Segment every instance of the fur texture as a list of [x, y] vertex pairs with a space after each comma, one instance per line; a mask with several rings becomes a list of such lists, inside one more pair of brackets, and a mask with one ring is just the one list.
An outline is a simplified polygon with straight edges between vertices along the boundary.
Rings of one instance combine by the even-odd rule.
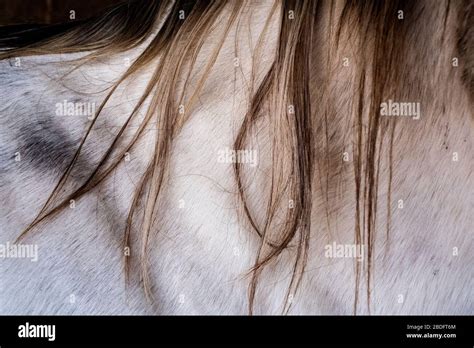
[[[137, 274], [132, 272], [133, 282], [126, 288], [123, 270], [121, 233], [133, 192], [152, 150], [146, 136], [107, 182], [76, 202], [52, 220], [41, 225], [21, 243], [38, 244], [38, 262], [14, 258], [0, 259], [0, 314], [247, 314], [248, 271], [253, 265], [259, 237], [250, 230], [239, 205], [231, 163], [217, 162], [219, 150], [231, 147], [248, 105], [247, 84], [254, 73], [259, 83], [269, 68], [270, 56], [276, 47], [278, 23], [272, 22], [257, 71], [251, 71], [251, 61], [256, 42], [272, 2], [251, 2], [247, 19], [227, 38], [188, 122], [178, 136], [173, 146], [168, 181], [160, 204], [159, 231], [151, 239], [149, 263], [156, 303], [146, 301]], [[392, 191], [390, 205], [391, 232], [386, 234], [387, 208], [381, 203], [376, 229], [371, 314], [474, 314], [473, 231], [473, 131], [472, 96], [464, 84], [461, 69], [452, 66], [451, 61], [456, 53], [456, 12], [452, 9], [447, 18], [446, 33], [440, 29], [444, 13], [439, 8], [418, 2], [423, 14], [405, 39], [416, 52], [405, 59], [406, 72], [420, 83], [421, 120], [398, 120], [394, 135]], [[41, 207], [74, 153], [89, 121], [85, 115], [56, 115], [56, 105], [62, 101], [100, 103], [107, 89], [126, 70], [126, 62], [137, 57], [143, 45], [131, 51], [70, 71], [75, 65], [69, 61], [74, 55], [21, 57], [21, 66], [15, 66], [15, 59], [0, 61], [0, 190], [2, 205], [0, 216], [0, 244], [12, 243]], [[325, 256], [325, 245], [354, 243], [353, 229], [355, 212], [351, 141], [348, 130], [357, 83], [353, 79], [357, 60], [349, 32], [342, 31], [342, 44], [326, 66], [327, 47], [333, 47], [335, 24], [324, 19], [331, 9], [340, 15], [341, 6], [321, 6], [320, 37], [313, 38], [320, 44], [313, 54], [315, 61], [322, 62], [311, 83], [312, 98], [331, 105], [328, 124], [316, 119], [316, 158], [327, 164], [330, 177], [316, 170], [314, 183], [311, 238], [308, 263], [299, 290], [290, 297], [292, 314], [353, 314], [355, 262], [354, 258], [329, 258]], [[106, 107], [104, 115], [87, 142], [73, 176], [76, 184], [91, 171], [101, 154], [145, 87], [149, 71], [145, 71], [120, 87]], [[290, 245], [276, 261], [264, 270], [257, 293], [254, 314], [280, 314], [291, 274], [291, 255], [295, 248]], [[268, 148], [272, 137], [264, 120], [253, 134], [252, 143], [258, 154], [259, 166], [250, 170], [249, 197], [254, 209], [263, 215], [266, 198], [261, 189], [268, 187]], [[383, 156], [380, 165], [380, 187], [388, 187], [388, 160]], [[202, 68], [214, 41], [210, 36], [198, 58], [197, 66]], [[369, 313], [363, 299], [358, 314]], [[440, 55], [438, 51], [443, 35], [447, 37]], [[380, 203], [387, 199], [385, 190], [380, 190]], [[235, 53], [236, 34], [240, 45]], [[347, 150], [350, 161], [342, 160]], [[234, 64], [236, 55], [239, 59], [238, 69]], [[399, 200], [403, 200], [403, 208], [398, 208]], [[350, 65], [342, 65], [346, 57]], [[321, 86], [329, 78], [328, 87]], [[365, 101], [371, 97], [366, 90]]]

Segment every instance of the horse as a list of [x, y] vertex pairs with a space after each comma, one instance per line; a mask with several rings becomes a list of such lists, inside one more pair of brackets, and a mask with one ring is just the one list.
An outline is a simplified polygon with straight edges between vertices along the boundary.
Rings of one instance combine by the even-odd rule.
[[432, 1], [227, 0], [132, 0], [118, 5], [93, 18], [53, 26], [9, 27], [0, 29], [0, 194], [3, 202], [0, 217], [0, 314], [141, 314], [214, 314], [421, 315], [474, 314], [473, 191], [474, 2], [470, 1]]

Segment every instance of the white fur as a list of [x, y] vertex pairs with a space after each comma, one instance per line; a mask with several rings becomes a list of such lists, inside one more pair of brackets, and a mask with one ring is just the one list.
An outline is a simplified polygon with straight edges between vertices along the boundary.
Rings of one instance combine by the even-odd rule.
[[[176, 139], [170, 166], [170, 182], [166, 184], [160, 207], [159, 233], [152, 235], [150, 249], [150, 268], [154, 285], [155, 305], [148, 303], [137, 280], [136, 269], [129, 289], [125, 290], [121, 238], [130, 200], [140, 173], [149, 157], [153, 145], [144, 141], [131, 155], [131, 162], [125, 162], [103, 187], [77, 201], [74, 209], [68, 208], [52, 221], [33, 231], [22, 243], [36, 243], [39, 248], [38, 262], [22, 259], [0, 259], [0, 314], [247, 314], [249, 278], [244, 275], [253, 266], [259, 238], [246, 227], [238, 203], [231, 164], [217, 163], [218, 150], [232, 145], [247, 104], [244, 82], [250, 78], [250, 55], [269, 9], [269, 3], [253, 7], [251, 25], [252, 42], [244, 41], [239, 55], [243, 76], [234, 68], [234, 34], [227, 39], [190, 120]], [[377, 233], [371, 313], [384, 314], [473, 314], [473, 210], [472, 119], [466, 94], [449, 91], [447, 96], [438, 95], [448, 105], [443, 121], [431, 127], [419, 127], [419, 140], [396, 144], [393, 202], [404, 199], [405, 209], [394, 209], [389, 249], [385, 244], [384, 214], [382, 209]], [[21, 153], [22, 161], [14, 162], [14, 155], [22, 146], [17, 133], [24, 126], [38, 126], [38, 135], [49, 136], [41, 133], [41, 122], [49, 118], [77, 143], [84, 133], [88, 121], [82, 117], [57, 118], [54, 114], [55, 103], [76, 98], [98, 102], [105, 96], [104, 89], [125, 71], [124, 58], [138, 55], [138, 49], [105, 62], [83, 67], [59, 81], [72, 65], [52, 63], [67, 57], [50, 56], [23, 58], [21, 67], [14, 67], [7, 61], [0, 62], [0, 187], [2, 206], [0, 217], [0, 243], [12, 242], [39, 210], [59, 178], [59, 173], [45, 167], [28, 165], [30, 153]], [[344, 187], [341, 209], [331, 218], [331, 231], [327, 231], [324, 210], [324, 197], [315, 192], [309, 262], [300, 289], [293, 299], [292, 314], [352, 314], [354, 291], [354, 259], [325, 259], [323, 246], [333, 243], [353, 243], [354, 206], [352, 183]], [[97, 159], [111, 138], [106, 126], [121, 124], [145, 86], [147, 71], [119, 89], [104, 112], [101, 130], [94, 130], [85, 150], [89, 159]], [[281, 310], [291, 271], [291, 251], [285, 251], [279, 262], [264, 272], [256, 299], [256, 313], [279, 314]], [[257, 75], [261, 78], [268, 67], [276, 41], [277, 29], [274, 22], [264, 50], [267, 54]], [[250, 200], [262, 212], [265, 202], [259, 189], [265, 185], [262, 175], [255, 175]], [[258, 142], [259, 155], [268, 149], [268, 140], [263, 133]], [[427, 118], [439, 112], [439, 106], [434, 104], [422, 110]], [[441, 144], [447, 122], [451, 128], [446, 140], [449, 144], [449, 152]], [[347, 84], [335, 84], [335, 95], [346, 95]], [[456, 91], [464, 90], [458, 80], [449, 78]], [[404, 123], [397, 130], [402, 134], [405, 128], [417, 127], [415, 123]], [[461, 159], [454, 163], [450, 157], [456, 150]], [[340, 102], [341, 118], [348, 105]], [[339, 75], [342, 81], [348, 78], [342, 70]], [[453, 256], [453, 247], [458, 247], [459, 255]], [[205, 62], [205, 54], [197, 64]], [[367, 313], [362, 305], [359, 312]], [[60, 149], [67, 144], [56, 144]]]

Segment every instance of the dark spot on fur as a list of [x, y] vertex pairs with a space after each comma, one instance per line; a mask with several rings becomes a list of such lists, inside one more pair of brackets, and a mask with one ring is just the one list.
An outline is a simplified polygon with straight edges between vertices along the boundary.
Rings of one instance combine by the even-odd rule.
[[[79, 144], [73, 141], [66, 131], [49, 118], [44, 118], [36, 122], [25, 125], [19, 130], [18, 135], [20, 151], [25, 162], [42, 172], [47, 171], [53, 171], [57, 173], [61, 173], [65, 170], [72, 159]], [[88, 168], [87, 162], [79, 156], [76, 167], [81, 168]]]

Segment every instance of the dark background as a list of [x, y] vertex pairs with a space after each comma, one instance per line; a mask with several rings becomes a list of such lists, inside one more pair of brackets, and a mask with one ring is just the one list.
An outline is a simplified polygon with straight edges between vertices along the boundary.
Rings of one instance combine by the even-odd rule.
[[69, 11], [74, 9], [75, 13], [75, 20], [83, 20], [98, 15], [109, 7], [124, 2], [124, 0], [0, 0], [0, 26], [22, 24], [53, 24], [71, 22]]

